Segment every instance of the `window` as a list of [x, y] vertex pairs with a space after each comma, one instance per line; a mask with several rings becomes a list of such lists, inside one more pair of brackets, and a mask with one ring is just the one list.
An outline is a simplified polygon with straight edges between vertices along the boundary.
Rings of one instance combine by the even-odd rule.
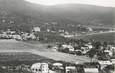
[[38, 71], [37, 68], [36, 71]]

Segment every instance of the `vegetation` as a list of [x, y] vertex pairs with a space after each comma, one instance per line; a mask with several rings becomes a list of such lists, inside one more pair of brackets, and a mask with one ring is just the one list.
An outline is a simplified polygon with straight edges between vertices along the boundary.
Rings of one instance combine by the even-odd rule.
[[[68, 8], [65, 7], [67, 6], [61, 5], [58, 7], [58, 5], [56, 6], [49, 6], [48, 9], [50, 11], [47, 11], [47, 9], [41, 9], [43, 8], [47, 8], [47, 7], [39, 5], [37, 6], [33, 4], [29, 3], [29, 5], [27, 2], [23, 0], [17, 1], [19, 0], [1, 0], [0, 5], [0, 29], [3, 30], [7, 30], [7, 28], [9, 28], [13, 30], [19, 31], [23, 31], [30, 32], [32, 28], [32, 27], [37, 26], [41, 27], [44, 31], [44, 28], [46, 31], [46, 28], [52, 30], [66, 30], [71, 32], [74, 31], [87, 31], [86, 26], [91, 27], [89, 26], [98, 27], [103, 27], [101, 26], [108, 27], [108, 26], [111, 27], [114, 25], [114, 20], [113, 22], [114, 16], [114, 8], [108, 7], [103, 7], [87, 5], [76, 5], [72, 4], [68, 5]], [[24, 29], [24, 28], [28, 28], [29, 29]], [[13, 6], [12, 4], [13, 1]], [[80, 25], [81, 27], [78, 26]], [[64, 10], [63, 8], [64, 6]], [[63, 7], [60, 7], [61, 6]]]
[[89, 35], [84, 35], [75, 37], [75, 39], [80, 39], [87, 40], [87, 41], [92, 39], [98, 41], [105, 42], [103, 41], [110, 42], [114, 42], [115, 40], [114, 36], [115, 38], [115, 32], [108, 32], [106, 33], [100, 33]]

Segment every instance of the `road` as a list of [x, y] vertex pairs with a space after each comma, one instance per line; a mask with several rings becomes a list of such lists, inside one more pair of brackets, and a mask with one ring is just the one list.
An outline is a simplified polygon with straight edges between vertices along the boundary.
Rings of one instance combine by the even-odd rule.
[[89, 62], [90, 60], [90, 59], [84, 56], [77, 56], [63, 53], [51, 50], [47, 49], [46, 48], [44, 45], [45, 44], [36, 44], [38, 45], [23, 42], [19, 41], [11, 40], [0, 40], [0, 52], [27, 52], [38, 55], [51, 59], [59, 61], [74, 62], [74, 63], [77, 62], [81, 62], [79, 63], [84, 62]]

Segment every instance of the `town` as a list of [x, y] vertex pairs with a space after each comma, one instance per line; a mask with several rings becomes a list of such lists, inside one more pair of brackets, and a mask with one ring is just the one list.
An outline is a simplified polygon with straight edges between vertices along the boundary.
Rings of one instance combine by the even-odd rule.
[[[59, 61], [55, 60], [50, 61], [46, 62], [42, 61], [42, 62], [35, 63], [31, 64], [33, 63], [24, 64], [17, 61], [19, 64], [15, 65], [11, 65], [9, 64], [10, 62], [6, 65], [7, 64], [1, 64], [0, 69], [1, 72], [6, 73], [11, 73], [9, 72], [16, 73], [27, 73], [25, 72], [34, 73], [40, 73], [38, 72], [45, 73], [112, 73], [114, 72], [115, 62], [115, 42], [102, 42], [91, 39], [92, 40], [86, 41], [81, 39], [77, 40], [70, 38], [65, 38], [65, 40], [60, 42], [59, 41], [53, 45], [49, 44], [45, 47], [49, 50], [57, 51], [58, 52], [65, 53], [69, 55], [73, 55], [77, 57], [78, 56], [84, 56], [90, 58], [90, 61], [88, 62], [80, 62], [76, 60], [76, 62]], [[16, 32], [9, 29], [6, 31], [1, 33], [0, 38], [2, 40], [13, 40], [25, 42], [28, 41], [36, 41], [40, 42], [40, 40], [41, 40], [38, 33], [36, 37], [36, 34], [34, 33], [39, 32], [40, 32], [40, 27], [39, 29], [38, 27], [33, 30], [34, 31], [33, 33], [29, 33], [23, 32], [19, 34], [16, 34]], [[49, 39], [44, 39], [47, 40]], [[14, 62], [15, 64], [15, 61]]]
[[115, 23], [114, 18], [115, 20], [115, 1], [113, 0], [59, 0], [0, 0], [0, 73], [115, 73]]

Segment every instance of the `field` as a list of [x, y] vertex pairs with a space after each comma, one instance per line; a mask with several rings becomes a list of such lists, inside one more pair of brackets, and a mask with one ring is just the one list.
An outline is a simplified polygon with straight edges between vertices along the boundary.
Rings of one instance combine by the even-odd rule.
[[[55, 45], [51, 43], [41, 43], [37, 41], [36, 42], [34, 41], [30, 41], [26, 42], [11, 40], [0, 40], [0, 60], [3, 61], [11, 61], [15, 60], [20, 61], [37, 61], [45, 59], [46, 60], [50, 59], [51, 61], [51, 59], [54, 60], [58, 61], [62, 60], [60, 61], [73, 62], [86, 62], [90, 61], [90, 59], [86, 57], [82, 56], [78, 56], [62, 53], [58, 52], [51, 49], [47, 49], [46, 47], [48, 47], [46, 46], [50, 44]], [[86, 40], [93, 39], [100, 41], [115, 41], [115, 32], [110, 32], [106, 33], [102, 33], [89, 35], [86, 35], [75, 37], [75, 39], [82, 39]]]
[[93, 39], [97, 41], [115, 41], [115, 32], [108, 32], [104, 33], [99, 33], [95, 34], [85, 35], [75, 37], [75, 39], [81, 39], [88, 40]]
[[48, 60], [44, 57], [43, 57], [36, 55], [26, 52], [3, 52], [1, 53], [0, 54], [0, 66], [1, 64], [8, 65], [12, 65], [10, 64], [15, 65], [26, 64], [30, 64], [30, 65], [35, 62], [37, 62], [43, 60]]
[[42, 61], [43, 59], [47, 59], [48, 61], [48, 59], [52, 60], [50, 59], [58, 61], [74, 62], [86, 62], [90, 61], [90, 59], [84, 56], [78, 56], [62, 53], [58, 52], [48, 49], [46, 49], [46, 46], [43, 46], [45, 45], [40, 43], [36, 44], [26, 43], [24, 42], [12, 40], [0, 40], [0, 52], [1, 54], [6, 53], [6, 55], [0, 55], [0, 60], [6, 60], [6, 61], [10, 60], [14, 61], [13, 60], [21, 61], [19, 60], [24, 61], [38, 60], [41, 59], [43, 57]]

